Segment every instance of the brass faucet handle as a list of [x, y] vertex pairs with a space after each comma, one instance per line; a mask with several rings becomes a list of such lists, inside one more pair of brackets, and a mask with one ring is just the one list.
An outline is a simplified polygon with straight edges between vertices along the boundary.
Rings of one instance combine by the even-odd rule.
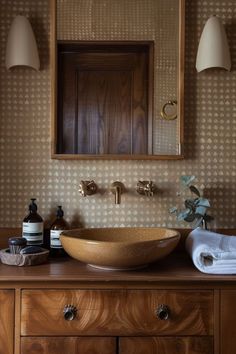
[[156, 190], [157, 189], [155, 184], [151, 181], [140, 181], [137, 183], [137, 187], [136, 189], [139, 194], [151, 197], [152, 196], [153, 196]]
[[92, 195], [96, 193], [98, 188], [97, 187], [96, 183], [92, 180], [86, 181], [81, 180], [80, 182], [79, 189], [79, 193], [84, 197]]

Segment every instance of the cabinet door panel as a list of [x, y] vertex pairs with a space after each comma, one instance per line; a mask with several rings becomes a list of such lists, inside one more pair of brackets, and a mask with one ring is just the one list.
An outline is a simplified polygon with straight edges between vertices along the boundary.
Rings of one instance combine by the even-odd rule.
[[150, 43], [139, 45], [119, 45], [107, 46], [104, 41], [103, 45], [85, 44], [58, 44], [58, 102], [57, 110], [58, 114], [57, 121], [57, 153], [62, 154], [114, 155], [118, 154], [148, 154], [148, 124], [151, 119], [150, 112], [152, 95], [149, 94], [151, 83], [151, 62], [150, 57], [152, 52]]
[[236, 290], [225, 290], [221, 292], [221, 311], [220, 315], [221, 321], [221, 354], [233, 354], [236, 350], [236, 301], [235, 303], [236, 295]]
[[172, 338], [164, 337], [144, 337], [140, 338], [132, 337], [125, 338], [120, 338], [120, 349], [119, 354], [183, 354], [214, 354], [213, 337], [178, 337]]
[[12, 354], [13, 352], [13, 346], [14, 324], [14, 290], [0, 290], [0, 354]]
[[50, 338], [42, 338], [29, 337], [21, 339], [21, 353], [24, 354], [82, 354], [116, 354], [116, 338], [96, 337], [79, 337], [81, 338], [72, 337], [68, 338], [64, 337], [58, 338], [54, 337]]

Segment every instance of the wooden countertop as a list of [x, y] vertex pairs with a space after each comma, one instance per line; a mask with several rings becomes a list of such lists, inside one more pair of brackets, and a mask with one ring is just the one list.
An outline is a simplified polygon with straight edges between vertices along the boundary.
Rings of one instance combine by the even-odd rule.
[[[146, 287], [150, 287], [154, 285], [157, 287], [165, 285], [165, 287], [178, 286], [185, 286], [187, 283], [193, 286], [199, 284], [205, 288], [210, 287], [214, 284], [226, 287], [231, 284], [236, 284], [236, 275], [214, 275], [202, 273], [196, 269], [187, 253], [184, 250], [184, 241], [190, 229], [178, 229], [181, 233], [182, 237], [178, 251], [174, 252], [164, 259], [141, 270], [131, 271], [106, 271], [93, 268], [70, 258], [60, 259], [51, 259], [48, 263], [36, 266], [26, 267], [7, 266], [0, 263], [0, 287], [9, 286], [20, 284], [26, 286], [34, 285], [35, 287], [40, 286], [40, 282], [51, 282], [56, 288], [62, 285], [65, 287], [72, 283], [76, 286], [84, 285], [92, 283], [92, 286], [107, 286], [107, 284], [117, 286], [121, 283], [123, 287], [135, 287], [136, 284]], [[0, 248], [6, 248], [8, 237], [20, 234], [20, 229], [16, 228], [0, 228]], [[236, 229], [219, 229], [218, 232], [225, 234], [232, 235], [236, 235]]]
[[158, 284], [167, 283], [183, 284], [187, 282], [192, 284], [201, 282], [206, 286], [215, 283], [228, 283], [236, 282], [236, 275], [212, 275], [199, 272], [193, 265], [191, 260], [187, 254], [183, 252], [176, 252], [155, 264], [149, 266], [141, 270], [131, 271], [110, 271], [98, 270], [70, 258], [59, 259], [51, 260], [47, 263], [38, 266], [24, 267], [9, 266], [0, 264], [0, 284], [4, 282], [12, 282], [16, 283], [21, 282], [42, 282], [46, 281], [63, 283], [64, 285], [69, 282], [86, 283], [90, 282], [101, 283], [124, 283], [128, 286], [137, 283], [149, 284], [150, 282]]

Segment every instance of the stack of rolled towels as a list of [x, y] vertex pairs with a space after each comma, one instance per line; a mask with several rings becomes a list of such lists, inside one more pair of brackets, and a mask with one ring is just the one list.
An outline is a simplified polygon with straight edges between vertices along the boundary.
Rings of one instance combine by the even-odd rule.
[[236, 236], [229, 236], [205, 230], [199, 227], [192, 231], [188, 236], [186, 240], [186, 248], [192, 258], [194, 265], [202, 272], [212, 274], [236, 274]]

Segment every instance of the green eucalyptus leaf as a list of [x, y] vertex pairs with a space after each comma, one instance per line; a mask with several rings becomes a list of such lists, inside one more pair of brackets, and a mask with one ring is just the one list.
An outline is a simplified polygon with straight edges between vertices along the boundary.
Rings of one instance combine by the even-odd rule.
[[181, 221], [183, 220], [192, 223], [194, 227], [199, 226], [204, 220], [207, 222], [212, 221], [214, 218], [211, 216], [206, 214], [207, 210], [210, 206], [210, 203], [208, 199], [201, 197], [200, 191], [191, 183], [195, 180], [195, 176], [191, 175], [184, 175], [180, 177], [180, 181], [183, 187], [181, 192], [177, 192], [177, 197], [183, 195], [185, 189], [188, 188], [195, 196], [195, 198], [187, 199], [184, 201], [185, 209], [181, 211], [175, 206], [169, 209], [169, 212], [173, 214], [174, 212], [177, 216], [177, 220]]
[[195, 186], [191, 185], [189, 186], [191, 187], [189, 187], [191, 191], [192, 192], [198, 196], [199, 198], [200, 196], [200, 192], [199, 191]]
[[190, 185], [195, 178], [195, 176], [191, 175], [185, 175], [180, 177], [180, 181], [182, 184], [183, 185], [187, 187]]
[[184, 221], [187, 216], [188, 218], [188, 216], [191, 212], [191, 210], [190, 209], [186, 209], [182, 211], [180, 211], [177, 215], [177, 220], [182, 221], [183, 219]]
[[178, 210], [176, 206], [172, 207], [169, 209], [170, 214], [171, 213], [172, 214], [177, 212]]
[[184, 203], [185, 203], [185, 207], [191, 209], [195, 209], [195, 204], [194, 200], [190, 199], [186, 199]]
[[194, 213], [192, 213], [188, 215], [184, 220], [184, 221], [189, 222], [193, 222], [194, 221], [196, 217]]
[[205, 207], [200, 205], [196, 207], [195, 214], [197, 214], [203, 216], [206, 214], [207, 207]]
[[209, 203], [208, 199], [204, 198], [198, 198], [197, 204], [198, 206], [202, 206], [208, 208], [210, 207], [210, 203]]
[[197, 207], [199, 204], [199, 198], [200, 200], [199, 196], [198, 198], [193, 199], [194, 206]]
[[198, 213], [195, 213], [195, 217], [198, 218], [204, 218], [205, 216], [206, 215], [202, 215]]

